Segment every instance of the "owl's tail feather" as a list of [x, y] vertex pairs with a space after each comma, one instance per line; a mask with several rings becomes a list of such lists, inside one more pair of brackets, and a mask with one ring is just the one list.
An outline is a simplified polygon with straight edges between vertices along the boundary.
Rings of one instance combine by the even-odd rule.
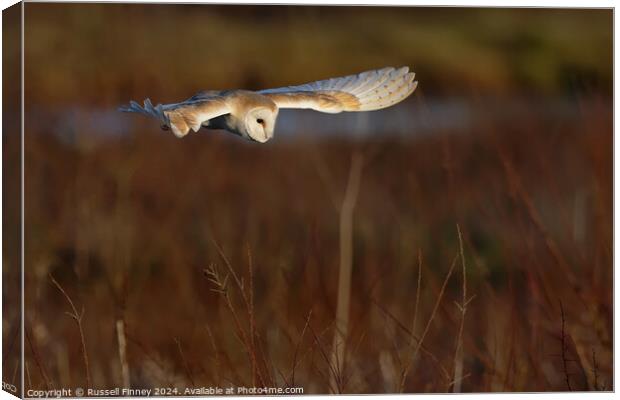
[[140, 104], [132, 100], [129, 105], [119, 107], [118, 110], [122, 112], [128, 112], [139, 113], [148, 116], [153, 117], [161, 121], [164, 125], [170, 125], [167, 117], [163, 111], [163, 106], [160, 104], [154, 106], [148, 97], [144, 102], [144, 106], [140, 106]]

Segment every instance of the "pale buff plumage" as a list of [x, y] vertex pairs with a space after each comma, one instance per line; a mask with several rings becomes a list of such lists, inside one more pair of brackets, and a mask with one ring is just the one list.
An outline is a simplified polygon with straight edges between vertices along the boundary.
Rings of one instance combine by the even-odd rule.
[[171, 129], [176, 136], [181, 137], [186, 135], [190, 130], [197, 131], [202, 127], [214, 129], [224, 129], [249, 139], [261, 142], [265, 142], [273, 136], [278, 110], [287, 108], [308, 109], [329, 113], [337, 113], [345, 111], [370, 111], [389, 107], [407, 98], [417, 88], [417, 81], [413, 80], [415, 75], [406, 66], [398, 69], [389, 67], [370, 71], [348, 76], [318, 81], [302, 85], [263, 90], [257, 92], [242, 90], [218, 91], [203, 91], [180, 103], [153, 106], [150, 100], [146, 99], [143, 107], [132, 100], [128, 106], [121, 107], [120, 111], [141, 113], [158, 119], [163, 129]]

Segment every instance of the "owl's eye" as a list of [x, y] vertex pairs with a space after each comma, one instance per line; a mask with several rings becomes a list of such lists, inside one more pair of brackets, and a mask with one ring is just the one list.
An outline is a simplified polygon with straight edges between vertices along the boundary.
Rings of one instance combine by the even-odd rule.
[[164, 124], [162, 126], [161, 124], [161, 129], [165, 131], [168, 131], [170, 129], [169, 126], [168, 126]]
[[262, 125], [264, 122], [265, 121], [261, 118], [259, 118], [255, 121], [258, 123]]

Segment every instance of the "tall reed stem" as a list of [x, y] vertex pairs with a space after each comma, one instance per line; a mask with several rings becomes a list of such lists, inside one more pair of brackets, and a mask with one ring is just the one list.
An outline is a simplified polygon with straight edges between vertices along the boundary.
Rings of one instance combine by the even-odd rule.
[[127, 360], [126, 351], [126, 344], [125, 325], [123, 319], [118, 319], [116, 322], [116, 328], [118, 344], [120, 365], [121, 365], [121, 382], [123, 388], [130, 388], [130, 379], [129, 368]]
[[340, 259], [335, 330], [332, 351], [332, 358], [331, 363], [334, 367], [336, 372], [332, 378], [332, 387], [341, 392], [343, 388], [343, 373], [346, 344], [346, 340], [348, 333], [349, 311], [351, 292], [351, 280], [353, 261], [353, 215], [358, 196], [363, 164], [363, 156], [356, 152], [352, 157], [348, 180], [340, 211], [339, 229]]

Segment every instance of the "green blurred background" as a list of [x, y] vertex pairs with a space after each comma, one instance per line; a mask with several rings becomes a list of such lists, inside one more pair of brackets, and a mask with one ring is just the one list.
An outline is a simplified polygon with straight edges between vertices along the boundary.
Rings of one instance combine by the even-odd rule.
[[410, 65], [418, 74], [426, 95], [485, 93], [569, 94], [577, 89], [598, 89], [610, 95], [612, 78], [612, 14], [609, 10], [545, 9], [495, 9], [364, 7], [243, 6], [75, 4], [70, 5], [27, 4], [26, 54], [27, 101], [55, 106], [60, 104], [101, 105], [115, 104], [122, 94], [147, 95], [171, 100], [190, 95], [201, 88], [237, 88], [257, 89], [350, 74], [387, 65]]

